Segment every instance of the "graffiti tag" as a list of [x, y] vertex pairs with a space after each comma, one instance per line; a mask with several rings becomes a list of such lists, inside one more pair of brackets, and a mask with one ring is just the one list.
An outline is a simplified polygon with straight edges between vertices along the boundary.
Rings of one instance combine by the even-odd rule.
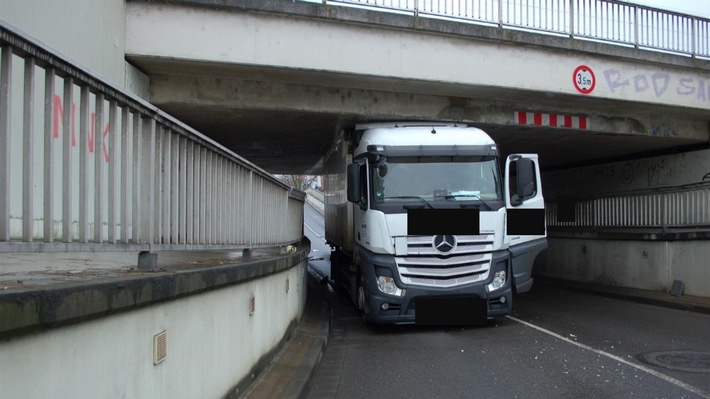
[[[60, 136], [60, 130], [61, 122], [64, 117], [64, 111], [62, 104], [62, 98], [58, 95], [54, 95], [54, 101], [53, 124], [53, 137], [58, 139]], [[87, 143], [87, 149], [90, 153], [94, 153], [95, 149], [95, 137], [96, 115], [93, 111], [90, 116], [91, 123], [90, 124], [89, 135]], [[107, 123], [101, 134], [103, 139], [102, 142], [102, 149], [105, 163], [109, 163], [109, 153], [106, 138], [109, 134], [111, 124]], [[71, 110], [71, 147], [77, 147], [75, 118], [76, 111], [76, 107], [75, 103], [72, 103]], [[64, 132], [66, 135], [68, 132]]]
[[710, 102], [710, 87], [704, 80], [687, 77], [683, 77], [676, 79], [669, 73], [660, 72], [649, 74], [641, 73], [630, 76], [616, 69], [606, 69], [603, 73], [605, 81], [611, 93], [624, 89], [632, 90], [635, 93], [653, 92], [656, 97], [660, 97], [668, 93], [674, 93], [681, 96], [694, 96], [699, 100], [703, 102]]

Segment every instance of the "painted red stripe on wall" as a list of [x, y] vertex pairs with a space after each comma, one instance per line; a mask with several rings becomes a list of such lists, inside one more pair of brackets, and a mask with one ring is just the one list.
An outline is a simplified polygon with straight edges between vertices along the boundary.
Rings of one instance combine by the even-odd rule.
[[518, 112], [518, 124], [527, 124], [527, 114], [524, 112]]
[[572, 117], [567, 115], [565, 115], [564, 118], [564, 127], [572, 128]]
[[522, 112], [519, 111], [514, 113], [514, 118], [517, 124], [522, 125], [544, 126], [569, 128], [576, 129], [588, 129], [590, 126], [590, 119], [585, 116], [578, 116], [542, 113]]

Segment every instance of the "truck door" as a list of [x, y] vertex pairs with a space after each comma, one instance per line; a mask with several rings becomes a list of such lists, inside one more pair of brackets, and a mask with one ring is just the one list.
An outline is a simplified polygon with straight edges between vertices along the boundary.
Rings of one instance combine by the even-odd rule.
[[537, 154], [513, 154], [507, 157], [505, 169], [506, 213], [505, 239], [510, 243], [511, 262], [513, 277], [513, 285], [518, 293], [528, 292], [532, 285], [531, 273], [534, 261], [538, 254], [547, 247], [546, 236], [544, 200], [543, 196], [538, 158]]

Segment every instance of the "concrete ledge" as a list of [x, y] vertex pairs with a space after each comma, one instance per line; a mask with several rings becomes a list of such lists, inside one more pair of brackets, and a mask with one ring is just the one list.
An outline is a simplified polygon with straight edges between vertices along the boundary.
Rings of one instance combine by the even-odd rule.
[[548, 238], [592, 239], [595, 240], [619, 240], [624, 241], [628, 240], [639, 241], [675, 241], [698, 240], [710, 240], [710, 227], [706, 226], [701, 226], [697, 227], [674, 228], [656, 227], [616, 227], [583, 228], [577, 227], [547, 227]]
[[79, 322], [178, 298], [241, 283], [280, 272], [296, 266], [307, 258], [310, 248], [310, 242], [304, 237], [297, 250], [290, 255], [276, 255], [266, 258], [226, 265], [206, 265], [198, 268], [180, 269], [163, 268], [155, 272], [140, 271], [136, 270], [110, 277], [77, 282], [62, 282], [41, 287], [13, 288], [0, 291], [0, 339]]

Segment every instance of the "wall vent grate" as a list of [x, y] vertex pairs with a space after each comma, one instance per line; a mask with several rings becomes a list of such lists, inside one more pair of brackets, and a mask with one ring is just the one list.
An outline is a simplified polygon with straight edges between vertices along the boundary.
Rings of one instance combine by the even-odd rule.
[[167, 331], [164, 330], [158, 334], [153, 337], [153, 361], [154, 365], [161, 363], [167, 356]]

